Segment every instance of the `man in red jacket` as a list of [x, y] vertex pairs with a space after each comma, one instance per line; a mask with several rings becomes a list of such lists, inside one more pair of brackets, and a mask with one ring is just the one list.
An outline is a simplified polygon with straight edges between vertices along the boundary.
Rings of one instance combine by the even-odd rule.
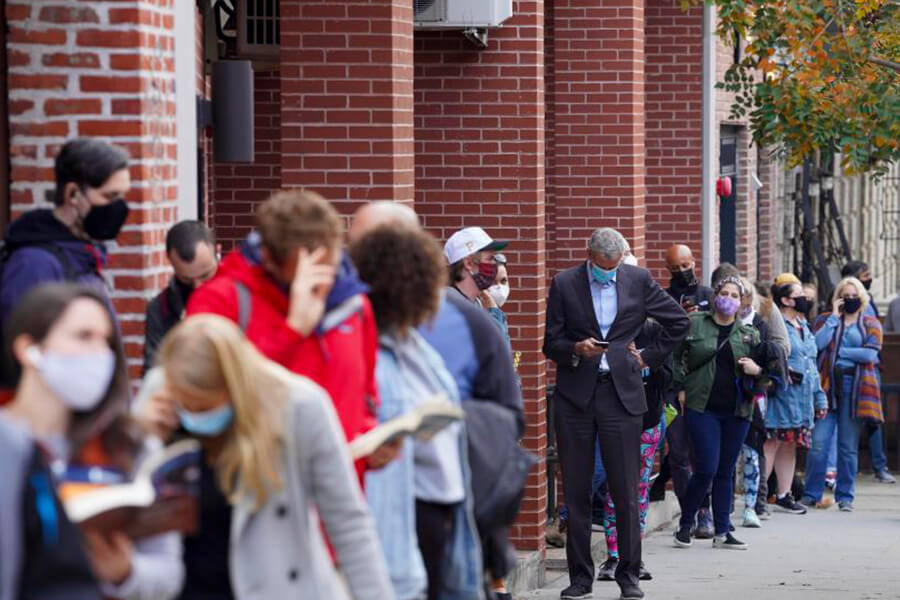
[[[374, 374], [378, 335], [366, 287], [359, 279], [352, 264], [342, 251], [342, 221], [335, 209], [318, 194], [302, 191], [280, 191], [269, 198], [257, 211], [257, 230], [223, 260], [215, 277], [191, 294], [186, 314], [212, 313], [221, 315], [239, 324], [248, 338], [264, 355], [295, 373], [309, 377], [330, 393], [348, 442], [376, 425], [375, 410], [378, 400]], [[395, 457], [397, 448], [390, 445], [356, 465], [361, 479], [365, 468], [379, 468]]]

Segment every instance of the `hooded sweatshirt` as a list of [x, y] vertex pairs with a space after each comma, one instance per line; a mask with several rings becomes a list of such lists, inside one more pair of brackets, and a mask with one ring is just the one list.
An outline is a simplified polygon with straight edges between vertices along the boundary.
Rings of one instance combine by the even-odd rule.
[[27, 212], [10, 224], [4, 240], [3, 253], [5, 258], [0, 266], [0, 337], [3, 325], [25, 294], [41, 283], [56, 281], [74, 281], [87, 285], [107, 297], [107, 289], [101, 271], [105, 261], [105, 246], [94, 244], [79, 239], [47, 209], [38, 209]]
[[[288, 326], [289, 290], [269, 274], [262, 265], [260, 240], [258, 234], [251, 234], [239, 249], [232, 252], [223, 260], [215, 277], [192, 293], [187, 306], [187, 315], [206, 313], [219, 314], [239, 324], [240, 314], [237, 284], [242, 284], [250, 293], [250, 309], [245, 331], [247, 337], [263, 355], [293, 372], [307, 377], [323, 387], [330, 394], [348, 442], [376, 425], [377, 390], [375, 380], [375, 367], [378, 339], [372, 307], [366, 295], [368, 289], [359, 279], [355, 269], [346, 254], [342, 259], [333, 288], [327, 299], [325, 313], [315, 331], [305, 337]], [[361, 477], [364, 468], [361, 460], [356, 466]]]

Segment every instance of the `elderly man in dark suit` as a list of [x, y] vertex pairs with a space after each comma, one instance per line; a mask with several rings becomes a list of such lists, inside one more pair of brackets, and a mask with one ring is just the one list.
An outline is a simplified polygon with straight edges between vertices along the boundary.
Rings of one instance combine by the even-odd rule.
[[[598, 438], [608, 476], [608, 487], [615, 503], [619, 537], [620, 561], [615, 576], [625, 600], [644, 598], [638, 583], [641, 555], [638, 499], [640, 438], [643, 414], [647, 409], [641, 372], [645, 367], [657, 368], [687, 333], [690, 321], [681, 307], [654, 281], [647, 270], [622, 263], [628, 244], [617, 230], [602, 227], [591, 235], [588, 260], [557, 275], [550, 286], [543, 353], [557, 364], [554, 414], [569, 521], [567, 557], [571, 586], [561, 593], [562, 600], [591, 598], [593, 563], [590, 552], [591, 520], [591, 482], [594, 465], [594, 440]], [[648, 316], [663, 325], [661, 334], [638, 354], [633, 343]]]

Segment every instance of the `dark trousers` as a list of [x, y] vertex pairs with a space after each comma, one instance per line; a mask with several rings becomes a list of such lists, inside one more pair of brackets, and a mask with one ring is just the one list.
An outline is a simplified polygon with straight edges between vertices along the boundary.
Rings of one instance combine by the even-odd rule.
[[745, 438], [750, 425], [748, 420], [732, 415], [719, 414], [708, 412], [701, 413], [688, 409], [686, 416], [686, 423], [694, 450], [694, 471], [684, 498], [681, 502], [682, 514], [680, 522], [682, 527], [692, 527], [696, 513], [712, 482], [712, 508], [716, 535], [724, 535], [729, 531], [731, 502], [733, 494], [734, 478], [737, 457]]
[[683, 497], [691, 476], [690, 455], [690, 445], [685, 424], [684, 416], [677, 416], [666, 429], [666, 439], [668, 443], [668, 451], [662, 461], [659, 475], [655, 481], [651, 492], [652, 496], [664, 494], [666, 482], [671, 478], [675, 494], [679, 499]]
[[416, 527], [419, 545], [425, 565], [428, 581], [427, 600], [437, 600], [440, 596], [443, 580], [443, 570], [447, 549], [453, 537], [454, 529], [454, 516], [457, 504], [448, 505], [416, 500]]
[[638, 584], [641, 553], [639, 506], [640, 444], [642, 416], [629, 414], [624, 408], [611, 381], [598, 380], [593, 397], [586, 409], [581, 409], [560, 396], [554, 404], [556, 436], [562, 470], [563, 487], [569, 514], [568, 537], [566, 552], [571, 583], [592, 587], [594, 567], [590, 551], [592, 483], [594, 471], [594, 442], [598, 439], [607, 475], [607, 483], [616, 508], [620, 560], [615, 577], [618, 582]]

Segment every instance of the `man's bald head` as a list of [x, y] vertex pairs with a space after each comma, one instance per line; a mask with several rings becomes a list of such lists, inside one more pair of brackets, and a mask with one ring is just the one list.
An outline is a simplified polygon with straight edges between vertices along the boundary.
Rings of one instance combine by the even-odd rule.
[[348, 234], [349, 242], [353, 243], [368, 232], [382, 225], [389, 224], [405, 224], [420, 227], [419, 219], [414, 210], [408, 205], [390, 201], [378, 201], [366, 204], [357, 210], [353, 217]]
[[666, 264], [668, 269], [672, 274], [680, 271], [685, 271], [694, 267], [694, 258], [691, 250], [688, 246], [681, 244], [671, 245], [667, 252], [666, 259]]

